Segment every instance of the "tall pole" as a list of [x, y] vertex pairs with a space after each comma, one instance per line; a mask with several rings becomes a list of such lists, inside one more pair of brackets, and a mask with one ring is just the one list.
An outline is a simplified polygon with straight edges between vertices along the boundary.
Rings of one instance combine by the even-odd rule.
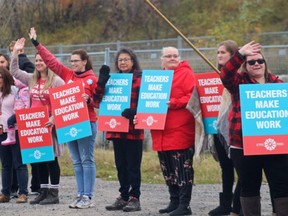
[[199, 50], [190, 42], [188, 38], [183, 35], [181, 31], [176, 28], [161, 12], [161, 11], [158, 10], [156, 6], [153, 5], [150, 1], [151, 0], [144, 0], [147, 4], [163, 18], [174, 30], [175, 31], [177, 32], [188, 45], [193, 48], [198, 55], [214, 70], [219, 74], [220, 74], [220, 72], [217, 67], [214, 66]]

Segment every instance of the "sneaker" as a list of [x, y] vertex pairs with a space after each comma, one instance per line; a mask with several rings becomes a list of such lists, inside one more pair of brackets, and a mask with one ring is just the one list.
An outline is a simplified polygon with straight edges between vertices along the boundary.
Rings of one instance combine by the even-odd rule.
[[124, 212], [129, 212], [140, 211], [141, 209], [140, 203], [138, 199], [135, 197], [130, 197], [128, 201], [128, 203], [123, 209]]
[[82, 196], [81, 200], [76, 204], [76, 208], [83, 209], [90, 208], [94, 207], [94, 204], [93, 204], [91, 199], [87, 196], [83, 195], [85, 196]]
[[128, 203], [128, 201], [125, 201], [121, 196], [117, 198], [115, 202], [111, 205], [104, 207], [107, 208], [105, 209], [109, 211], [118, 210], [123, 210], [123, 206], [124, 208]]
[[69, 203], [69, 208], [76, 208], [76, 206], [80, 201], [82, 197], [83, 196], [77, 196], [75, 200], [70, 204]]
[[27, 195], [23, 194], [20, 194], [16, 200], [16, 203], [27, 203], [28, 198]]
[[3, 194], [0, 194], [0, 203], [5, 203], [10, 201], [10, 197]]

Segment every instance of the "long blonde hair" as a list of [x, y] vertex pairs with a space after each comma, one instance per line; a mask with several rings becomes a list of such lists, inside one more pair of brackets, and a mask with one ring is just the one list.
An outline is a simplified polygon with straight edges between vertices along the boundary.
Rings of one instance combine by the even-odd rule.
[[[42, 90], [42, 92], [54, 86], [53, 85], [55, 79], [55, 75], [47, 66], [46, 71], [47, 78], [46, 81]], [[34, 73], [33, 73], [31, 85], [30, 86], [29, 85], [30, 89], [38, 83], [41, 78], [41, 73], [35, 69]], [[39, 55], [37, 52], [35, 56]]]

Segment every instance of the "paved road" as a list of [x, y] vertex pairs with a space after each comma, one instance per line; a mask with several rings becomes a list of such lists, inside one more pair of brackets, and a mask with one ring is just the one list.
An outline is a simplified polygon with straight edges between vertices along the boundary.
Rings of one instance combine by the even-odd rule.
[[[166, 206], [168, 202], [168, 193], [165, 185], [160, 185], [142, 184], [142, 194], [141, 199], [142, 211], [131, 213], [125, 213], [121, 211], [113, 212], [109, 212], [105, 210], [105, 206], [113, 201], [118, 195], [118, 182], [109, 182], [97, 179], [95, 187], [95, 195], [94, 199], [95, 207], [90, 209], [84, 209], [80, 210], [74, 209], [69, 209], [68, 206], [73, 199], [75, 192], [75, 181], [74, 177], [61, 177], [60, 204], [43, 206], [39, 205], [21, 204], [16, 204], [14, 198], [8, 203], [4, 203], [0, 204], [0, 215], [3, 216], [49, 216], [79, 216], [77, 215], [86, 216], [119, 216], [126, 215], [149, 216], [160, 216], [161, 214], [158, 214], [158, 209]], [[221, 185], [194, 185], [191, 204], [191, 208], [194, 216], [207, 216], [209, 211], [218, 205], [218, 193], [221, 189]], [[267, 185], [262, 185], [262, 216], [271, 216], [271, 205]], [[35, 197], [30, 195], [29, 199], [33, 199]], [[169, 214], [163, 214], [165, 216]]]

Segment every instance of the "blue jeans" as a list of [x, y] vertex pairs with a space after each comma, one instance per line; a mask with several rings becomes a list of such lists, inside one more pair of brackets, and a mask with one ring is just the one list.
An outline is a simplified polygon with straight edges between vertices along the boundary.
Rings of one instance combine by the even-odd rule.
[[[19, 186], [19, 194], [23, 194], [28, 195], [28, 172], [27, 165], [22, 163], [22, 159], [21, 154], [18, 134], [16, 130], [15, 136], [16, 134], [16, 144], [12, 145], [8, 145], [6, 146], [0, 145], [0, 155], [2, 167], [2, 188], [1, 192], [6, 196], [10, 196], [11, 190], [11, 184], [13, 172], [13, 165], [15, 169]], [[0, 142], [4, 141], [7, 137], [7, 133], [3, 133], [0, 137]]]
[[94, 188], [96, 176], [96, 166], [94, 160], [94, 150], [96, 134], [97, 126], [95, 122], [91, 122], [91, 127], [92, 135], [87, 137], [72, 141], [68, 142], [68, 146], [71, 158], [73, 163], [77, 186], [77, 194], [81, 196], [84, 195], [91, 197], [93, 197], [94, 192]]

